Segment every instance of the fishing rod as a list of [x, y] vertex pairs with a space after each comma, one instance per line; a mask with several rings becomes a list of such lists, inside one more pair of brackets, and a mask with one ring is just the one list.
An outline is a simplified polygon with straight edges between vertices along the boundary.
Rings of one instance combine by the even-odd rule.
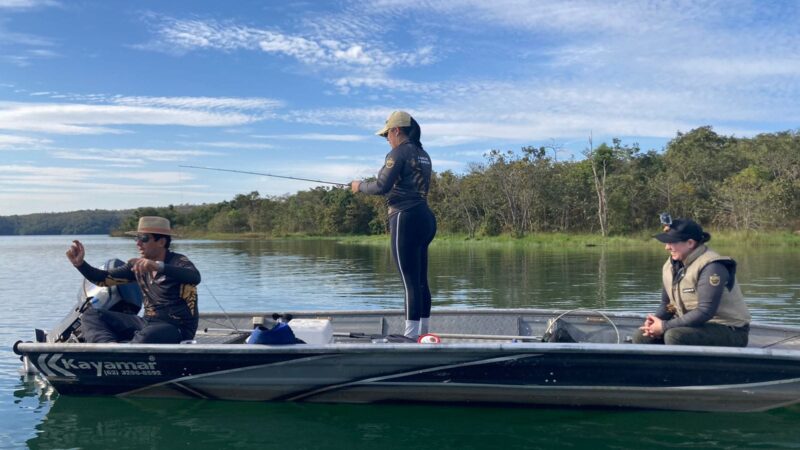
[[297, 177], [277, 175], [273, 174], [257, 172], [208, 167], [185, 165], [180, 165], [178, 167], [227, 172], [247, 174], [265, 176], [277, 178], [296, 180], [327, 184], [343, 187], [347, 186], [350, 184], [313, 179]]

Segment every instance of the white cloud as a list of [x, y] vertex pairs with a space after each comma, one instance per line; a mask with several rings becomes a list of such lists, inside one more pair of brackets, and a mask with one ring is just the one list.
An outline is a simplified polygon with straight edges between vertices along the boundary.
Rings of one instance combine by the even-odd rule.
[[433, 48], [427, 45], [417, 49], [394, 52], [381, 48], [373, 42], [359, 41], [353, 36], [306, 36], [299, 34], [290, 34], [278, 31], [239, 25], [235, 23], [210, 20], [195, 20], [158, 17], [155, 31], [157, 39], [138, 48], [164, 51], [173, 53], [200, 50], [218, 50], [223, 51], [246, 50], [288, 56], [315, 70], [322, 68], [333, 68], [349, 72], [353, 71], [363, 74], [381, 74], [394, 67], [403, 66], [411, 67], [428, 64], [435, 60]]
[[716, 80], [727, 80], [734, 79], [738, 81], [744, 78], [757, 78], [778, 76], [783, 77], [800, 77], [800, 58], [765, 58], [757, 56], [751, 57], [724, 58], [714, 57], [700, 57], [677, 60], [673, 63], [673, 67], [693, 75], [703, 77], [712, 77]]
[[20, 136], [0, 134], [0, 149], [28, 149], [32, 147], [41, 147], [49, 145], [52, 141], [47, 139], [43, 139]]
[[416, 94], [435, 93], [442, 90], [440, 83], [420, 83], [407, 80], [397, 79], [384, 75], [377, 74], [369, 76], [355, 76], [341, 77], [330, 81], [341, 93], [348, 93], [355, 89], [366, 88], [374, 90], [379, 89], [386, 89], [394, 91], [407, 92], [412, 92]]
[[219, 148], [250, 150], [265, 150], [274, 148], [274, 146], [269, 144], [263, 143], [244, 142], [228, 141], [217, 141], [215, 142], [197, 142], [190, 144], [192, 145]]
[[[0, 21], [0, 45], [17, 47], [21, 46], [30, 47], [51, 47], [55, 45], [50, 39], [40, 36], [29, 34], [9, 31], [3, 27], [4, 23]], [[15, 48], [16, 52], [20, 50]]]
[[140, 166], [147, 162], [163, 162], [184, 161], [203, 156], [212, 156], [221, 155], [218, 153], [205, 151], [189, 150], [154, 149], [80, 149], [79, 151], [71, 150], [62, 150], [54, 151], [50, 154], [57, 159], [74, 160], [95, 161], [122, 164], [126, 166]]
[[[360, 126], [366, 129], [379, 129], [385, 121], [389, 114], [396, 108], [388, 107], [362, 108], [345, 108], [326, 108], [299, 110], [289, 111], [286, 115], [286, 120], [300, 123], [333, 126]], [[408, 110], [411, 114], [416, 116], [413, 110]]]
[[0, 102], [0, 129], [39, 132], [58, 134], [95, 134], [122, 133], [126, 130], [108, 127], [127, 125], [175, 125], [193, 127], [216, 127], [240, 125], [256, 121], [256, 117], [233, 111], [224, 111], [220, 112], [178, 108], [113, 105], [103, 105], [64, 103], [22, 103]]
[[274, 139], [301, 140], [321, 141], [344, 142], [358, 142], [367, 140], [367, 137], [362, 135], [340, 134], [310, 133], [305, 134], [290, 134], [268, 135], [252, 135], [253, 138]]
[[0, 165], [0, 179], [7, 180], [11, 177], [25, 177], [32, 180], [43, 180], [49, 182], [52, 180], [60, 180], [65, 182], [78, 181], [88, 179], [96, 171], [92, 169], [39, 166], [19, 165]]
[[277, 100], [265, 98], [242, 98], [220, 97], [158, 97], [136, 96], [115, 96], [108, 98], [111, 102], [122, 105], [144, 107], [173, 108], [210, 110], [222, 109], [241, 110], [272, 110], [283, 106], [283, 102]]
[[[52, 49], [55, 45], [51, 39], [41, 36], [11, 31], [6, 26], [7, 21], [0, 17], [0, 64], [4, 63], [20, 67], [27, 67], [38, 60], [60, 56]], [[44, 2], [32, 2], [0, 0], [0, 11], [25, 10], [35, 8], [37, 4], [41, 4]]]
[[60, 6], [60, 2], [53, 0], [0, 0], [0, 9], [10, 9], [12, 10], [17, 9], [21, 10], [28, 9], [32, 9], [42, 7], [47, 7]]
[[186, 181], [196, 178], [194, 176], [184, 172], [168, 171], [164, 171], [144, 172], [138, 171], [136, 172], [124, 172], [116, 175], [117, 178], [152, 184], [174, 184], [177, 180]]

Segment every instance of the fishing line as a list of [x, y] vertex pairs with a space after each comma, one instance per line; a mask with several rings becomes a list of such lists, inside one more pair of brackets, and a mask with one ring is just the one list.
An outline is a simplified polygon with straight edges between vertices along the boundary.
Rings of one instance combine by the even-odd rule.
[[225, 316], [231, 324], [236, 332], [241, 332], [230, 317], [216, 297], [210, 289], [207, 284], [203, 284], [203, 285], [215, 301], [222, 311]]
[[800, 334], [795, 335], [778, 341], [767, 345], [762, 346], [761, 348], [767, 348], [781, 344], [800, 338]]
[[208, 167], [185, 165], [180, 165], [179, 167], [208, 170], [227, 172], [247, 174], [265, 176], [277, 178], [296, 180], [327, 184], [343, 187], [347, 186], [349, 184], [314, 179], [279, 175], [257, 172]]

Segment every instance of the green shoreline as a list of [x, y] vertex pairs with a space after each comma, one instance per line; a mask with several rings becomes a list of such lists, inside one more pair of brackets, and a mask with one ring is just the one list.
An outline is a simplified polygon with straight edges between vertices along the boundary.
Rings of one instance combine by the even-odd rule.
[[[461, 246], [465, 245], [513, 247], [589, 247], [624, 248], [651, 247], [655, 244], [650, 234], [636, 234], [625, 236], [616, 236], [604, 237], [594, 234], [537, 233], [518, 238], [509, 235], [491, 236], [481, 236], [470, 238], [465, 234], [438, 234], [431, 246]], [[385, 245], [388, 235], [365, 235], [319, 236], [300, 234], [274, 236], [258, 233], [212, 233], [177, 231], [182, 239], [221, 240], [257, 240], [261, 239], [280, 240], [301, 240], [305, 239], [330, 240], [351, 244], [368, 245]], [[800, 232], [758, 232], [712, 231], [712, 244], [726, 246], [761, 246], [776, 247], [783, 246], [796, 247], [800, 246]]]

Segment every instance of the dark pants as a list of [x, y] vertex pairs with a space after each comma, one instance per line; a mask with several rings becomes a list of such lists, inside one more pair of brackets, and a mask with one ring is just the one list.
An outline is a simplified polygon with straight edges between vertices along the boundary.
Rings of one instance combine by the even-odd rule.
[[88, 308], [81, 317], [81, 331], [86, 343], [130, 342], [135, 343], [179, 343], [184, 339], [179, 328], [169, 323], [155, 319], [144, 319], [135, 315], [118, 312]]
[[669, 329], [661, 338], [655, 338], [644, 336], [639, 329], [633, 337], [633, 342], [639, 344], [693, 345], [717, 346], [740, 347], [746, 347], [748, 343], [749, 331], [747, 327], [739, 328], [713, 323], [706, 323], [697, 327], [678, 327]]
[[428, 247], [436, 232], [436, 219], [426, 204], [421, 204], [408, 210], [399, 212], [389, 218], [392, 254], [404, 285], [406, 320], [418, 321], [422, 318], [429, 318], [431, 310], [431, 295], [428, 282]]

